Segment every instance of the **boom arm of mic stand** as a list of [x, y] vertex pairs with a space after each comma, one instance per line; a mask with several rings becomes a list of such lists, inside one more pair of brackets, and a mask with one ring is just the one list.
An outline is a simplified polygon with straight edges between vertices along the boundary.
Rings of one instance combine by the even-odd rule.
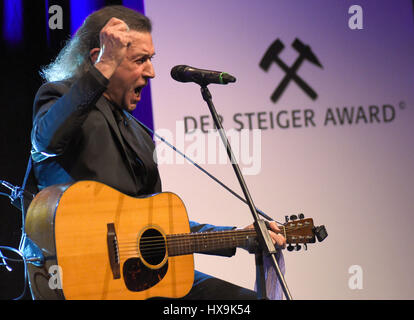
[[[254, 219], [254, 225], [261, 247], [266, 254], [270, 255], [278, 277], [287, 300], [291, 300], [292, 298], [286, 283], [278, 265], [275, 255], [276, 251], [264, 221], [260, 219], [257, 214], [256, 209], [238, 165], [231, 148], [213, 103], [211, 94], [207, 86], [201, 86], [201, 91], [203, 99], [206, 101], [215, 124], [218, 130], [225, 147], [230, 160], [247, 202]], [[260, 288], [260, 292], [264, 292], [265, 288]], [[261, 285], [259, 281], [258, 286]]]

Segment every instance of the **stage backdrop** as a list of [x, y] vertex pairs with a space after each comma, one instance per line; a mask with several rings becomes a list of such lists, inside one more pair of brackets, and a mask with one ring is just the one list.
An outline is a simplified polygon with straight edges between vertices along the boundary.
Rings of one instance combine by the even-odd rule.
[[[169, 76], [172, 66], [183, 64], [199, 68], [225, 71], [236, 77], [236, 82], [225, 86], [213, 84], [209, 87], [225, 130], [238, 154], [237, 158], [256, 206], [281, 223], [286, 215], [302, 213], [313, 218], [316, 225], [325, 225], [330, 236], [323, 242], [309, 245], [307, 251], [284, 251], [286, 266], [286, 280], [293, 297], [297, 299], [412, 299], [414, 295], [412, 233], [414, 200], [414, 153], [413, 149], [414, 91], [414, 25], [412, 1], [334, 1], [324, 0], [302, 1], [218, 1], [184, 0], [173, 1], [145, 1], [145, 12], [154, 22], [153, 40], [157, 51], [154, 61], [157, 76], [151, 83], [155, 129], [236, 192], [243, 195], [231, 166], [224, 159], [220, 144], [208, 130], [213, 129], [213, 123], [197, 84], [176, 82]], [[191, 219], [201, 222], [242, 227], [252, 223], [252, 216], [247, 206], [205, 175], [163, 146], [158, 145], [158, 155], [164, 190], [176, 192], [185, 203]], [[196, 254], [196, 269], [253, 289], [255, 277], [254, 257], [240, 249], [232, 259]]]

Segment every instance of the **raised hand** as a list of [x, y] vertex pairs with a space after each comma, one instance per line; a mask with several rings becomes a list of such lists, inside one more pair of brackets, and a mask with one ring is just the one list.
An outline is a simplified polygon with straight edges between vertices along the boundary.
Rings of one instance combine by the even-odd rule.
[[116, 18], [111, 18], [100, 32], [100, 49], [96, 48], [91, 51], [91, 55], [92, 57], [99, 52], [95, 62], [95, 66], [103, 75], [109, 79], [122, 61], [126, 56], [128, 48], [131, 42], [131, 37], [129, 33], [129, 28], [125, 22]]

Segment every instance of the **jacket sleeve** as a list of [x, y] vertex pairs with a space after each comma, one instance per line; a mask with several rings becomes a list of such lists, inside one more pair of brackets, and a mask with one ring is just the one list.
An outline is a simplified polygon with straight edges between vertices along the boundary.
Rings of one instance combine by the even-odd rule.
[[31, 135], [32, 145], [32, 156], [35, 162], [41, 161], [49, 157], [61, 154], [63, 153], [67, 145], [76, 134], [90, 111], [106, 89], [109, 81], [93, 66], [90, 70], [73, 82], [65, 81], [47, 83], [41, 86], [36, 95], [34, 102], [34, 113], [33, 126]]
[[[189, 221], [190, 225], [190, 228], [191, 232], [210, 232], [219, 231], [232, 230], [236, 228], [237, 227], [225, 226], [216, 226], [209, 224], [201, 224], [194, 221]], [[235, 255], [236, 251], [236, 247], [232, 248], [215, 250], [207, 252], [203, 252], [203, 254], [214, 255], [229, 257]]]

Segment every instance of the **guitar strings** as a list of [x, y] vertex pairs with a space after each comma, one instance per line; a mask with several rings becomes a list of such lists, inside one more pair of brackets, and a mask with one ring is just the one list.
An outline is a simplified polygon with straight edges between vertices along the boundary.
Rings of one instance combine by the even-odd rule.
[[[118, 251], [120, 255], [128, 254], [127, 255], [135, 254], [135, 255], [141, 252], [141, 254], [148, 254], [149, 251], [152, 254], [156, 253], [160, 251], [171, 250], [171, 252], [183, 251], [191, 253], [202, 252], [211, 249], [208, 249], [195, 243], [174, 243], [168, 242], [166, 245], [164, 241], [160, 241], [160, 243], [151, 245], [152, 246], [144, 245], [141, 246], [135, 245], [131, 247], [120, 246]], [[302, 239], [299, 243], [307, 243], [309, 239]], [[298, 242], [292, 241], [286, 243], [290, 244], [294, 244]]]
[[[155, 256], [166, 252], [170, 249], [181, 249], [185, 251], [190, 251], [188, 254], [204, 251], [202, 247], [197, 249], [197, 243], [191, 243], [191, 240], [197, 239], [203, 233], [198, 233], [197, 236], [188, 236], [191, 234], [173, 235], [167, 236], [167, 242], [163, 236], [155, 236], [142, 239], [140, 242], [139, 251], [137, 241], [132, 241], [118, 245], [120, 258], [127, 256], [136, 255], [140, 252], [147, 257]], [[217, 239], [225, 241], [229, 240], [233, 240], [237, 241], [246, 239], [246, 235], [256, 235], [254, 230], [242, 230], [243, 234], [236, 234], [227, 232], [227, 234], [223, 234], [223, 231], [219, 231], [220, 234], [213, 236], [210, 235], [207, 239], [212, 241]], [[207, 238], [199, 238], [200, 242], [201, 242]], [[295, 242], [287, 242], [291, 244]], [[302, 228], [300, 227], [296, 229]], [[151, 238], [151, 240], [147, 239]]]
[[[244, 237], [248, 234], [256, 235], [255, 229], [249, 229], [247, 230], [235, 230], [221, 231], [207, 232], [205, 236], [208, 239], [212, 239], [226, 237], [240, 237], [238, 236]], [[170, 240], [179, 240], [189, 238], [198, 238], [198, 237], [202, 238], [204, 233], [195, 233], [173, 234], [169, 234], [165, 237]], [[293, 230], [299, 230], [309, 228], [309, 226], [301, 226], [297, 227], [285, 227], [286, 232], [290, 232]], [[145, 237], [142, 241], [147, 242], [148, 239], [164, 239], [164, 236], [151, 236]], [[119, 241], [118, 244], [120, 245], [137, 243], [137, 240], [130, 240], [126, 241]], [[278, 233], [283, 235], [286, 233], [282, 231]]]
[[[210, 239], [225, 237], [236, 236], [236, 237], [243, 233], [243, 237], [246, 234], [255, 234], [254, 230], [237, 230], [235, 233], [235, 230], [231, 230], [227, 231], [220, 231], [204, 233], [192, 233], [174, 234], [170, 234], [166, 235], [166, 239], [173, 240], [177, 239], [178, 240], [188, 238], [202, 238], [204, 237]], [[164, 239], [164, 236], [160, 236], [159, 235], [155, 236], [151, 236], [145, 237], [140, 241], [144, 241], [148, 242], [148, 239]], [[131, 241], [130, 239], [129, 241], [125, 242], [120, 241], [119, 243], [121, 244], [126, 243], [136, 242], [135, 240]]]
[[[231, 238], [233, 237], [237, 239], [244, 238], [248, 235], [257, 235], [254, 229], [249, 230], [234, 230], [224, 231], [208, 232], [203, 238], [203, 233], [195, 233], [173, 234], [166, 235], [167, 241], [177, 241], [191, 239], [205, 239], [212, 240], [224, 238]], [[151, 239], [154, 239], [160, 241], [164, 241], [164, 236], [160, 236], [151, 236], [142, 238], [141, 242], [150, 243], [155, 240]], [[118, 241], [118, 246], [121, 246], [130, 244], [132, 245], [137, 244], [138, 240], [134, 240], [122, 241]], [[286, 228], [289, 232], [292, 230], [298, 230], [308, 228], [308, 226], [302, 226], [300, 227], [292, 228], [291, 229]], [[280, 232], [279, 234], [284, 234], [284, 232]]]

